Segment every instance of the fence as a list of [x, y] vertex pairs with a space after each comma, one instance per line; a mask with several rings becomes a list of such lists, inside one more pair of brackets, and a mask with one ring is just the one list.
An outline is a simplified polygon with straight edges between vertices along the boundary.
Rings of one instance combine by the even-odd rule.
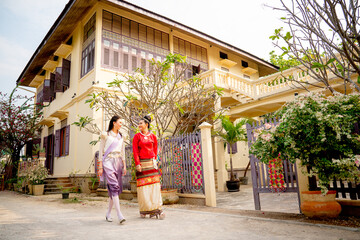
[[[342, 199], [359, 200], [360, 200], [360, 183], [338, 180], [334, 179], [330, 184], [329, 190], [335, 190], [336, 192], [336, 198]], [[318, 182], [315, 177], [309, 177], [309, 189], [312, 190], [321, 190], [318, 186]]]
[[[185, 193], [205, 193], [204, 186], [203, 164], [201, 144], [201, 135], [199, 130], [198, 132], [189, 133], [174, 137], [164, 138], [158, 140], [158, 156], [157, 160], [160, 174], [161, 174], [161, 183], [162, 189], [178, 189], [178, 192]], [[128, 145], [125, 149], [127, 172], [123, 179], [123, 189], [130, 189], [131, 171], [131, 166], [133, 159], [132, 146]]]

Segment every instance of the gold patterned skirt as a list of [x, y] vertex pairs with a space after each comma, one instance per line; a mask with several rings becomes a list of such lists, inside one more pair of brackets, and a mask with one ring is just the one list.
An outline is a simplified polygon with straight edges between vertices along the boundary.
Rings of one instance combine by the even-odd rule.
[[144, 215], [148, 214], [153, 215], [159, 214], [163, 211], [161, 210], [162, 202], [161, 189], [160, 180], [160, 176], [158, 170], [154, 166], [153, 159], [142, 159], [140, 160], [142, 168], [142, 171], [136, 173], [137, 179], [137, 195], [140, 213]]

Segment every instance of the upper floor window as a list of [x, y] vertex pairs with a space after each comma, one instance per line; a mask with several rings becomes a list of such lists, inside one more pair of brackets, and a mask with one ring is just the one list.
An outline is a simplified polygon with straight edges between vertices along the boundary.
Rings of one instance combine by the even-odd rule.
[[94, 31], [95, 33], [95, 26], [96, 14], [94, 14], [84, 26], [84, 37], [83, 41], [85, 42], [91, 35]]
[[153, 28], [142, 24], [117, 15], [104, 10], [103, 13], [103, 21], [102, 25], [104, 30], [106, 30], [134, 39], [138, 40], [145, 43], [151, 44], [164, 49], [169, 50], [169, 34]]
[[81, 72], [81, 77], [82, 77], [88, 73], [88, 72], [94, 68], [94, 64], [95, 48], [95, 40], [93, 40], [82, 52]]
[[65, 119], [61, 121], [61, 128], [55, 131], [55, 145], [54, 147], [55, 151], [55, 157], [59, 157], [69, 155], [69, 150], [70, 130], [70, 125], [67, 125], [67, 119]]

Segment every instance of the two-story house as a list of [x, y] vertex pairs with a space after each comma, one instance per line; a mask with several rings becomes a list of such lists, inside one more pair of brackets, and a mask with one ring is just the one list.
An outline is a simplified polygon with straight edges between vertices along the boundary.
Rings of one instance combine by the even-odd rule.
[[188, 61], [206, 78], [210, 81], [225, 88], [226, 93], [221, 100], [222, 106], [233, 106], [245, 103], [250, 98], [248, 92], [254, 91], [249, 83], [256, 81], [261, 77], [278, 71], [277, 67], [247, 52], [197, 30], [125, 1], [109, 0], [70, 0], [43, 40], [38, 47], [17, 80], [22, 85], [36, 88], [36, 101], [48, 105], [44, 110], [44, 118], [41, 123], [44, 127], [41, 134], [41, 146], [46, 148], [46, 165], [53, 176], [68, 176], [70, 172], [79, 171], [84, 174], [99, 147], [89, 145], [90, 140], [96, 140], [97, 136], [81, 130], [71, 123], [78, 121], [78, 116], [88, 116], [94, 119], [104, 131], [106, 129], [105, 114], [101, 111], [92, 110], [85, 102], [87, 96], [97, 89], [106, 88], [106, 83], [114, 79], [117, 72], [126, 72], [130, 73], [137, 68], [147, 69], [149, 59], [163, 60], [168, 53], [178, 53], [187, 56]]

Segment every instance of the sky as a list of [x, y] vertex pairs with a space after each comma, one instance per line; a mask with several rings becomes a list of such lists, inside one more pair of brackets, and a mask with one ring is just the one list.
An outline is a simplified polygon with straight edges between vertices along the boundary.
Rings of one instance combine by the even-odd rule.
[[[283, 15], [264, 5], [277, 4], [277, 0], [208, 0], [128, 0], [129, 2], [162, 15], [205, 33], [244, 50], [266, 60], [269, 60], [269, 52], [275, 49], [269, 37], [273, 34], [275, 28], [279, 28], [281, 24], [279, 19]], [[10, 93], [15, 86], [19, 76], [36, 49], [69, 0], [0, 0], [0, 92]], [[33, 94], [20, 89], [18, 93], [30, 96]], [[34, 91], [33, 87], [28, 90]]]

